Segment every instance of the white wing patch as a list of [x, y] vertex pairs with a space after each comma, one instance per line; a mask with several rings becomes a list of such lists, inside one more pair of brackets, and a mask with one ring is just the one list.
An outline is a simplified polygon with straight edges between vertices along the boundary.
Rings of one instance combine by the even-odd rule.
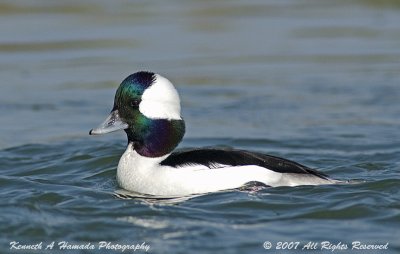
[[178, 165], [177, 164], [176, 168], [189, 168], [197, 170], [204, 170], [217, 169], [221, 168], [232, 167], [232, 165], [223, 164], [217, 163], [210, 163], [210, 165], [208, 166], [202, 164], [194, 163], [186, 163]]

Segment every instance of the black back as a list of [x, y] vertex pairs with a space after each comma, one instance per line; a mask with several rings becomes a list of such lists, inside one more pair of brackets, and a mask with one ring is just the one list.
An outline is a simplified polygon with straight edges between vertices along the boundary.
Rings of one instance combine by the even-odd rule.
[[251, 152], [243, 150], [207, 148], [200, 148], [202, 149], [184, 150], [173, 153], [163, 161], [162, 160], [161, 165], [179, 167], [193, 165], [203, 165], [211, 169], [221, 167], [217, 165], [219, 164], [234, 166], [256, 165], [280, 173], [311, 174], [327, 180], [327, 175], [292, 161], [278, 157], [256, 152]]

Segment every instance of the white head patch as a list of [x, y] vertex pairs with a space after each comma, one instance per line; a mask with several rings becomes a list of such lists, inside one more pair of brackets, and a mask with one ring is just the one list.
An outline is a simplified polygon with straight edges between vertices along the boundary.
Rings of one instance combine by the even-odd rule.
[[155, 74], [155, 80], [153, 84], [148, 88], [143, 93], [141, 101], [139, 105], [139, 110], [142, 114], [151, 119], [160, 119], [177, 120], [181, 120], [180, 111], [180, 99], [178, 94], [172, 83], [167, 79], [161, 76], [162, 75]]

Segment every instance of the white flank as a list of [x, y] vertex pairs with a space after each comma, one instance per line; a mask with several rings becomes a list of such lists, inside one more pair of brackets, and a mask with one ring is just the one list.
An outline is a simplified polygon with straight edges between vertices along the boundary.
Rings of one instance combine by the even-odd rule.
[[210, 169], [203, 165], [180, 167], [176, 168], [167, 166], [161, 166], [158, 164], [168, 156], [153, 158], [143, 157], [133, 150], [131, 143], [125, 152], [120, 159], [117, 171], [117, 179], [120, 186], [126, 190], [145, 194], [163, 196], [184, 196], [238, 188], [249, 182], [256, 181], [261, 182], [271, 187], [282, 186], [312, 185], [327, 184], [332, 184], [334, 181], [322, 179], [312, 175], [280, 173], [258, 166], [253, 165], [232, 167], [230, 166], [214, 169]]
[[178, 93], [171, 82], [167, 79], [161, 76], [162, 75], [155, 74], [156, 78], [153, 84], [148, 88], [144, 92], [142, 96], [142, 100], [139, 106], [139, 109], [142, 114], [151, 119], [160, 119], [177, 120], [181, 120], [180, 111], [181, 111], [180, 104], [180, 99]]

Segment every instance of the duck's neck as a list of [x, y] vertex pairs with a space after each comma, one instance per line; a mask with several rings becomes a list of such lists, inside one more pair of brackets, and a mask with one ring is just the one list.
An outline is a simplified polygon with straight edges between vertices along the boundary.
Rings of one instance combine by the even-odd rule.
[[183, 120], [152, 119], [146, 123], [141, 125], [136, 125], [135, 128], [131, 128], [124, 130], [127, 134], [128, 138], [128, 142], [132, 144], [133, 149], [142, 156], [149, 157], [160, 157], [170, 153], [175, 149], [182, 139], [184, 135], [185, 131], [185, 124]]

